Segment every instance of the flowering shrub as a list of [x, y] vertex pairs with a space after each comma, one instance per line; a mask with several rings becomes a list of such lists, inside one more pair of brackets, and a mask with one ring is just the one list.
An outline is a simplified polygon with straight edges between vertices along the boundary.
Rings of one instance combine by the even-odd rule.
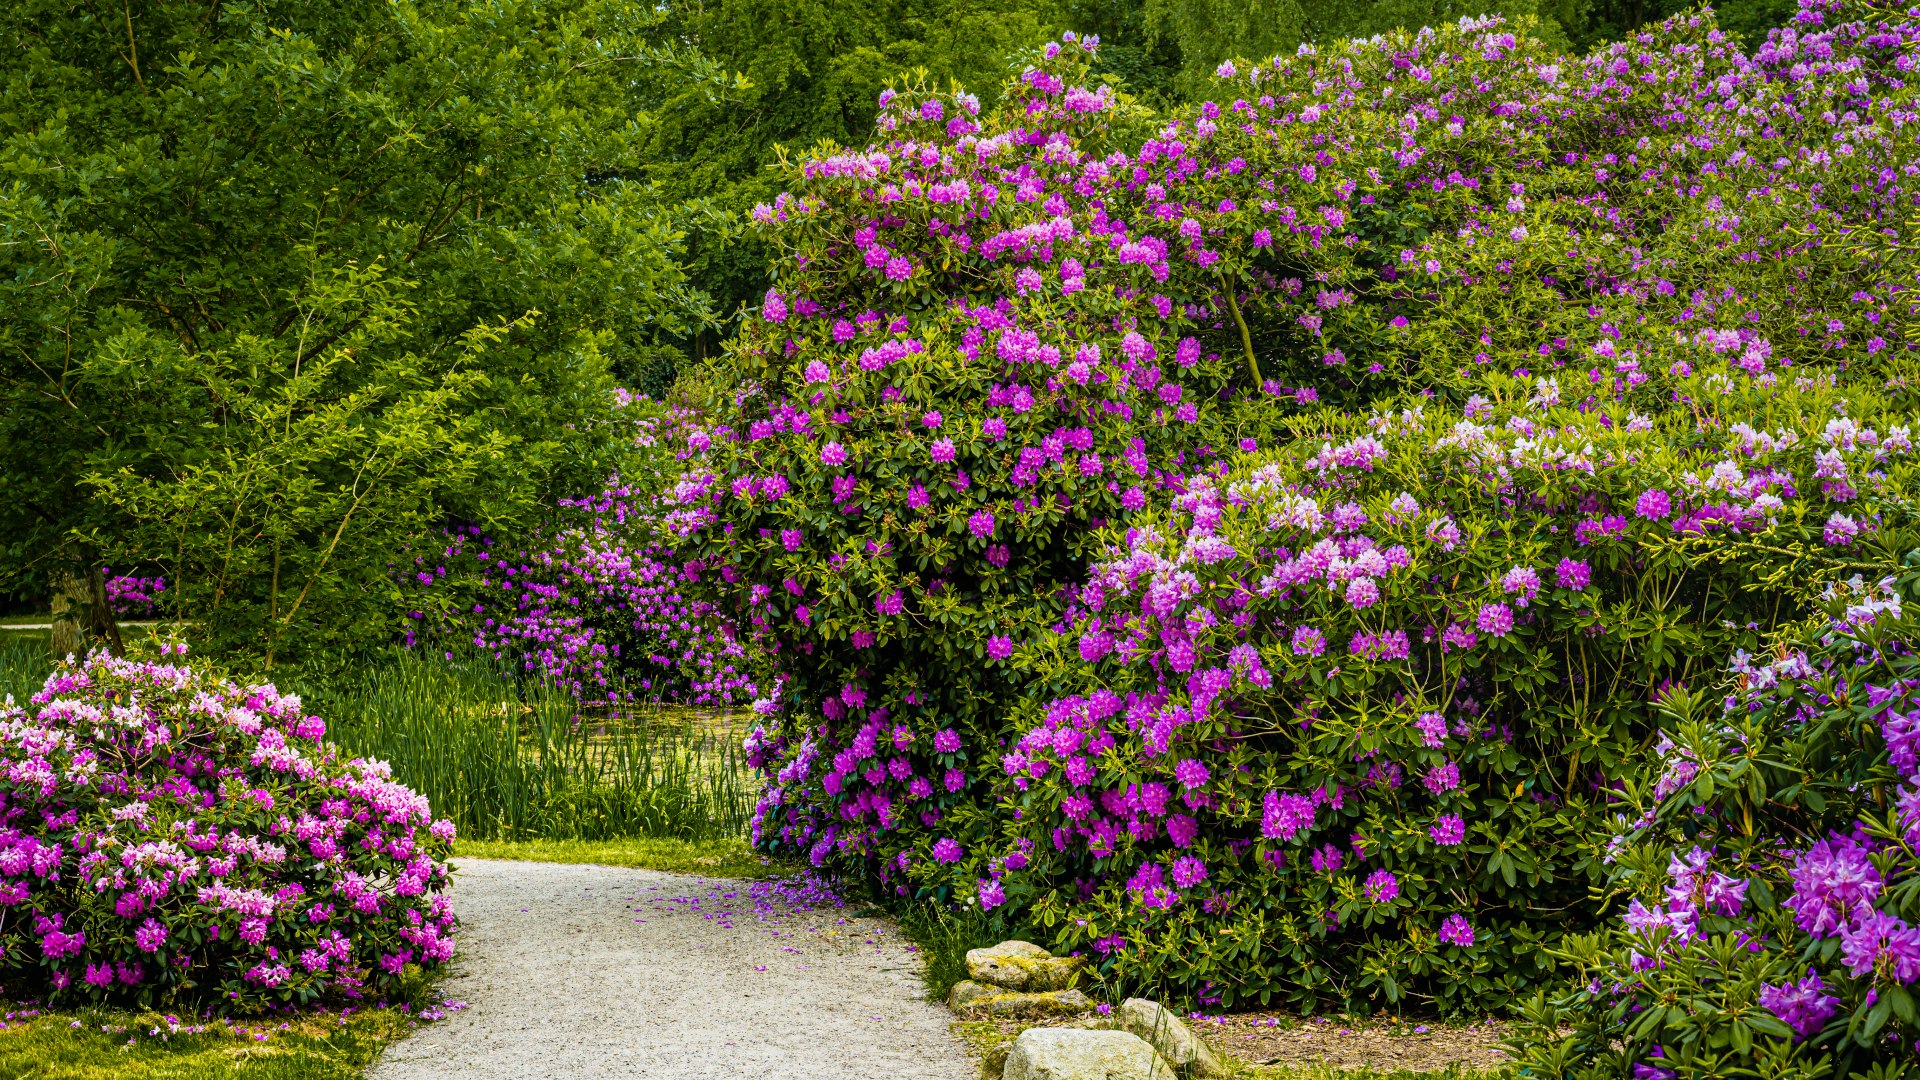
[[[701, 430], [686, 409], [644, 412], [636, 399], [622, 398], [621, 407], [639, 414], [627, 479], [615, 474], [598, 496], [561, 501], [554, 522], [509, 549], [474, 525], [445, 531], [438, 553], [415, 556], [409, 585], [419, 608], [411, 614], [432, 631], [468, 641], [472, 646], [586, 698], [661, 700], [693, 705], [740, 705], [759, 695], [754, 664], [737, 634], [712, 601], [696, 593], [702, 566], [681, 547], [685, 524], [674, 507], [673, 492], [700, 457], [684, 441]], [[408, 628], [407, 643], [419, 644], [418, 631]]]
[[1609, 847], [1610, 887], [1628, 901], [1618, 923], [1602, 933], [1573, 938], [1564, 951], [1577, 976], [1568, 993], [1535, 997], [1515, 1041], [1528, 1075], [1666, 1080], [1743, 1072], [1768, 1076], [1893, 1075], [1912, 1059], [1919, 1030], [1911, 986], [1920, 976], [1920, 812], [1920, 774], [1913, 747], [1920, 714], [1920, 663], [1913, 651], [1917, 622], [1902, 601], [1915, 597], [1917, 551], [1903, 576], [1869, 585], [1856, 578], [1832, 591], [1831, 618], [1796, 644], [1765, 655], [1737, 654], [1723, 705], [1715, 709], [1708, 693], [1673, 692], [1663, 703], [1668, 723], [1645, 776], [1630, 790], [1638, 813]]
[[[1793, 22], [1746, 56], [1701, 11], [1675, 17], [1579, 57], [1558, 55], [1520, 26], [1492, 17], [1321, 48], [1251, 66], [1224, 65], [1209, 104], [1171, 124], [1111, 174], [1133, 177], [1125, 192], [1099, 192], [1113, 214], [1146, 229], [1178, 231], [1171, 250], [1234, 285], [1264, 372], [1362, 408], [1381, 392], [1445, 392], [1460, 402], [1483, 390], [1483, 373], [1562, 373], [1566, 399], [1623, 397], [1645, 410], [1666, 402], [1665, 376], [1697, 366], [1705, 348], [1755, 376], [1825, 360], [1884, 362], [1905, 344], [1899, 326], [1910, 320], [1911, 257], [1860, 239], [1909, 214], [1914, 152], [1907, 137], [1913, 20], [1855, 3], [1807, 0]], [[1210, 343], [1239, 344], [1229, 319]]]
[[709, 488], [687, 492], [714, 522], [698, 531], [743, 624], [781, 667], [792, 718], [755, 736], [750, 752], [771, 778], [755, 829], [761, 843], [807, 851], [816, 864], [869, 869], [894, 888], [912, 858], [951, 866], [964, 848], [941, 824], [949, 812], [978, 813], [979, 765], [994, 753], [1006, 711], [1024, 689], [1012, 657], [1018, 645], [1052, 632], [1101, 525], [1148, 505], [1148, 489], [1218, 460], [1233, 367], [1189, 333], [1198, 311], [1161, 289], [1170, 255], [1158, 241], [1109, 257], [1126, 233], [1080, 191], [1111, 186], [1099, 163], [1114, 97], [1082, 87], [1089, 51], [1071, 40], [1051, 47], [986, 116], [968, 94], [900, 93], [882, 105], [886, 148], [804, 161], [791, 170], [795, 193], [762, 213], [792, 266], [732, 355], [697, 442], [716, 470]]
[[[1651, 725], [1651, 697], [1710, 657], [1758, 645], [1757, 625], [1792, 613], [1796, 589], [1915, 540], [1911, 430], [1844, 419], [1812, 423], [1831, 391], [1735, 390], [1701, 401], [1685, 424], [1527, 403], [1463, 416], [1428, 407], [1396, 411], [1249, 461], [1223, 479], [1196, 477], [1167, 513], [1138, 516], [1119, 547], [1094, 566], [1074, 635], [1032, 647], [1028, 662], [1079, 691], [1018, 714], [1024, 731], [1000, 759], [1000, 841], [976, 862], [980, 903], [1024, 907], [1063, 944], [1102, 958], [1111, 977], [1220, 1001], [1416, 996], [1452, 1008], [1512, 1001], [1544, 968], [1542, 910], [1573, 927], [1599, 873], [1607, 802]], [[1817, 480], [1825, 460], [1863, 486], [1839, 503]], [[1763, 434], [1731, 418], [1771, 412], [1797, 418]]]
[[788, 166], [789, 192], [757, 214], [781, 256], [778, 283], [722, 364], [699, 445], [713, 478], [683, 488], [704, 565], [785, 680], [749, 750], [769, 779], [755, 837], [905, 894], [974, 902], [1099, 956], [1108, 975], [1213, 1000], [1436, 997], [1445, 1008], [1498, 1004], [1526, 991], [1550, 963], [1540, 943], [1589, 918], [1599, 850], [1584, 838], [1648, 732], [1653, 694], [1796, 618], [1817, 581], [1884, 568], [1912, 529], [1902, 375], [1914, 264], [1898, 238], [1913, 173], [1904, 17], [1812, 0], [1749, 57], [1697, 12], [1572, 59], [1494, 18], [1346, 43], [1221, 73], [1218, 98], [1153, 128], [1083, 76], [1087, 44], [1068, 39], [1031, 58], [990, 112], [962, 92], [889, 91], [873, 147], [818, 152]]
[[382, 993], [395, 986], [407, 963], [435, 967], [450, 957], [455, 921], [445, 894], [453, 827], [432, 820], [425, 799], [391, 780], [384, 764], [339, 760], [319, 718], [304, 715], [299, 699], [267, 685], [243, 686], [188, 667], [182, 646], [164, 646], [162, 659], [145, 662], [99, 654], [53, 674], [27, 708], [0, 708], [0, 982], [10, 994], [48, 995], [49, 1002], [132, 1000], [151, 1007], [179, 1000], [242, 1008]]

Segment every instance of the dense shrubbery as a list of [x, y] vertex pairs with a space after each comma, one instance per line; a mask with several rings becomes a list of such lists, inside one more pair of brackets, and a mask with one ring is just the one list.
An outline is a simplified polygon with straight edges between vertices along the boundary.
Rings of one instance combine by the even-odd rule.
[[[678, 548], [686, 524], [673, 508], [673, 493], [700, 456], [686, 447], [687, 435], [700, 430], [685, 409], [657, 409], [623, 396], [620, 405], [635, 427], [632, 449], [618, 474], [594, 497], [562, 500], [552, 521], [508, 549], [475, 525], [445, 532], [438, 552], [415, 556], [406, 573], [417, 608], [411, 615], [430, 638], [507, 661], [584, 699], [673, 701], [693, 705], [741, 705], [757, 696], [756, 669], [736, 632], [710, 601], [696, 593], [702, 567]], [[408, 630], [408, 646], [420, 644], [420, 630]]]
[[[1897, 241], [1907, 212], [1907, 30], [1821, 1], [1748, 58], [1695, 14], [1578, 59], [1559, 56], [1497, 19], [1355, 42], [1223, 72], [1218, 101], [1152, 129], [1081, 80], [1083, 51], [1071, 39], [1034, 58], [992, 111], [914, 86], [883, 100], [880, 146], [811, 156], [789, 167], [790, 193], [761, 214], [784, 259], [759, 321], [734, 347], [709, 405], [711, 485], [686, 487], [705, 558], [786, 680], [751, 750], [770, 778], [756, 835], [901, 894], [979, 903], [1099, 954], [1108, 977], [1206, 998], [1429, 999], [1448, 1009], [1501, 1003], [1539, 979], [1551, 940], [1591, 918], [1599, 822], [1652, 727], [1650, 699], [1801, 618], [1823, 579], [1888, 565], [1913, 528], [1903, 419], [1911, 259]], [[1290, 499], [1300, 519], [1259, 517]]]
[[[1657, 687], [1700, 677], [1713, 658], [1762, 644], [1761, 628], [1794, 613], [1799, 577], [1889, 563], [1920, 538], [1905, 492], [1916, 489], [1910, 429], [1835, 415], [1831, 388], [1763, 388], [1719, 373], [1683, 383], [1699, 412], [1659, 424], [1623, 408], [1554, 407], [1551, 391], [1465, 416], [1438, 406], [1383, 413], [1251, 458], [1225, 478], [1194, 477], [1168, 513], [1139, 514], [1082, 591], [1077, 637], [1053, 637], [1023, 658], [1046, 678], [1080, 686], [1041, 709], [1016, 710], [1022, 734], [1001, 758], [996, 842], [971, 861], [981, 905], [1025, 908], [1062, 943], [1103, 958], [1114, 978], [1169, 987], [1214, 1003], [1356, 996], [1432, 1000], [1449, 1009], [1508, 1003], [1545, 972], [1540, 943], [1584, 922], [1588, 890], [1602, 879], [1603, 823], [1619, 777], [1639, 758]], [[1822, 474], [1850, 477], [1862, 490], [1822, 488]], [[1762, 432], [1740, 420], [1771, 412], [1783, 422]]]
[[431, 820], [426, 800], [391, 779], [384, 765], [342, 759], [322, 738], [325, 724], [271, 685], [242, 686], [195, 670], [168, 645], [169, 657], [147, 662], [97, 655], [56, 672], [28, 707], [0, 709], [0, 843], [0, 982], [9, 994], [46, 995], [54, 1002], [133, 1000], [152, 1007], [178, 1001], [230, 1008], [382, 994], [397, 985], [407, 964], [435, 967], [451, 955], [454, 920], [445, 895], [453, 826]]
[[1617, 928], [1566, 942], [1575, 978], [1569, 992], [1532, 1002], [1518, 1040], [1528, 1074], [1550, 1077], [1635, 1076], [1643, 1080], [1721, 1076], [1898, 1075], [1920, 1034], [1911, 984], [1920, 976], [1920, 787], [1916, 787], [1915, 739], [1920, 727], [1920, 663], [1913, 652], [1916, 555], [1899, 579], [1845, 582], [1831, 592], [1831, 619], [1801, 641], [1766, 655], [1736, 654], [1729, 672], [1697, 690], [1675, 689], [1660, 702], [1667, 719], [1655, 754], [1632, 786], [1617, 836], [1607, 843], [1610, 894], [1624, 910]]

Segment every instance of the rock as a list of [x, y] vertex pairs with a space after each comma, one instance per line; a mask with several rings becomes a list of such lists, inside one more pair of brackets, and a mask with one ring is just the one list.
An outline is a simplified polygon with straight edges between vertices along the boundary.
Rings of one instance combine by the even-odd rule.
[[970, 950], [966, 955], [967, 970], [971, 979], [1016, 991], [1037, 992], [1068, 989], [1074, 986], [1086, 961], [1079, 957], [1055, 958], [1045, 950], [1025, 941], [1006, 941], [991, 948]]
[[1151, 1044], [1166, 1062], [1186, 1076], [1205, 1078], [1222, 1076], [1226, 1071], [1221, 1061], [1201, 1038], [1193, 1033], [1181, 1019], [1158, 1003], [1148, 999], [1132, 998], [1122, 1003], [1115, 1015], [1119, 1028]]
[[963, 1015], [976, 1018], [985, 1017], [1019, 1019], [1039, 1019], [1077, 1015], [1091, 1010], [1095, 1004], [1079, 990], [1071, 990], [1031, 993], [998, 990], [984, 996], [976, 995], [955, 1010]]
[[1025, 1031], [1014, 1041], [1002, 1074], [1002, 1080], [1176, 1080], [1173, 1072], [1148, 1043], [1124, 1031], [1096, 1031], [1060, 1028], [1032, 1028]]
[[986, 985], [970, 980], [964, 980], [955, 984], [951, 989], [946, 1003], [950, 1009], [958, 1011], [983, 998], [1002, 995], [1006, 992], [1000, 988]]

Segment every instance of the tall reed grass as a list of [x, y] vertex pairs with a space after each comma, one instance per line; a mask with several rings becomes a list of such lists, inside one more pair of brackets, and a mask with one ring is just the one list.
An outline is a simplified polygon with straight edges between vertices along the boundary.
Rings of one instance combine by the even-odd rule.
[[39, 691], [52, 668], [48, 636], [43, 633], [8, 631], [0, 634], [0, 702], [10, 696], [23, 708], [31, 696]]
[[397, 779], [427, 796], [437, 815], [452, 818], [464, 836], [476, 839], [608, 840], [629, 837], [670, 837], [704, 840], [743, 836], [756, 795], [733, 727], [711, 714], [640, 706], [621, 714], [589, 709], [549, 686], [517, 680], [491, 666], [424, 658], [410, 651], [397, 651], [305, 690], [310, 707], [329, 723], [328, 738], [350, 754], [388, 760]]

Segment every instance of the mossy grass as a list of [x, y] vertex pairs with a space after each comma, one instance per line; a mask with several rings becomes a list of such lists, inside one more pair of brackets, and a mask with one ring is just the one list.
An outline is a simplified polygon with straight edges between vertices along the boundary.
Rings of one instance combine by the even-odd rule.
[[8, 1006], [6, 1026], [0, 1030], [0, 1076], [30, 1080], [347, 1080], [361, 1077], [389, 1042], [403, 1036], [418, 1022], [411, 1012], [397, 1007], [365, 1009], [349, 1013], [313, 1012], [263, 1018], [202, 1021], [190, 1016], [169, 1016], [156, 1012], [93, 1008], [37, 1013], [30, 1007]]
[[637, 838], [597, 841], [569, 840], [458, 840], [455, 847], [455, 860], [480, 858], [592, 864], [638, 868], [709, 877], [767, 879], [799, 872], [799, 864], [768, 858], [752, 851], [744, 837], [695, 841], [672, 838]]

